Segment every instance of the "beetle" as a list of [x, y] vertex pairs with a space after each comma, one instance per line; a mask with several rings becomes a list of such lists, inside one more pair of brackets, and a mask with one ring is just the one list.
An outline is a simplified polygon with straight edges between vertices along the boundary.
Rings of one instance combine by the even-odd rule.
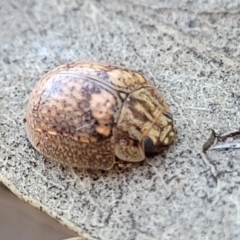
[[173, 143], [176, 134], [173, 125], [173, 119], [168, 105], [155, 86], [151, 83], [139, 72], [125, 68], [96, 62], [76, 62], [70, 64], [62, 65], [45, 74], [36, 84], [30, 95], [25, 118], [26, 131], [29, 139], [34, 148], [47, 157], [69, 166], [79, 168], [101, 169], [106, 170], [111, 169], [115, 163], [127, 164], [144, 161], [149, 156], [159, 153], [167, 146]]

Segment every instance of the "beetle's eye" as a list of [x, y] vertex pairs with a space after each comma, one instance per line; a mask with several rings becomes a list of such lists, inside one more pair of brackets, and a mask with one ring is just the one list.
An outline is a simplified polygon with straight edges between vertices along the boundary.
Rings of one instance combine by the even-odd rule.
[[147, 137], [144, 138], [144, 143], [145, 155], [148, 156], [148, 157], [153, 155], [156, 154], [155, 149], [154, 143], [153, 142], [151, 138]]
[[154, 144], [151, 138], [146, 136], [143, 141], [145, 151], [145, 155], [148, 157], [152, 157], [162, 152], [163, 152], [166, 147], [167, 146], [158, 146], [154, 145]]

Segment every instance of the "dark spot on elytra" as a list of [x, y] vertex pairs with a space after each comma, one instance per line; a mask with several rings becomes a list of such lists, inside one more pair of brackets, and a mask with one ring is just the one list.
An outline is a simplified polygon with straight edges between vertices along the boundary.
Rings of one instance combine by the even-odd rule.
[[101, 93], [101, 89], [98, 87], [100, 86], [94, 85], [92, 91], [94, 93], [100, 94]]

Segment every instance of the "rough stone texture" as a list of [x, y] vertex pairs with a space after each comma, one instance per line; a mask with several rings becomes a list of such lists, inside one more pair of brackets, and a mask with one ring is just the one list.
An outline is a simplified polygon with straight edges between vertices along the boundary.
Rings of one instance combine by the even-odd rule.
[[[0, 4], [0, 81], [1, 85], [0, 106], [0, 179], [20, 197], [47, 212], [76, 231], [87, 239], [164, 239], [194, 239], [239, 239], [240, 229], [240, 150], [230, 149], [222, 151], [209, 151], [206, 157], [201, 151], [202, 145], [209, 136], [208, 128], [212, 128], [225, 132], [239, 128], [239, 108], [240, 94], [239, 90], [240, 50], [240, 2], [236, 0], [201, 0], [195, 1], [161, 0], [119, 1], [58, 1], [53, 0], [31, 1], [3, 0]], [[152, 166], [141, 166], [121, 172], [74, 171], [57, 165], [45, 159], [32, 149], [25, 132], [22, 121], [24, 115], [27, 97], [37, 80], [47, 71], [58, 65], [78, 60], [95, 60], [124, 66], [140, 71], [159, 88], [173, 111], [178, 137], [176, 142], [166, 154], [150, 161]]]

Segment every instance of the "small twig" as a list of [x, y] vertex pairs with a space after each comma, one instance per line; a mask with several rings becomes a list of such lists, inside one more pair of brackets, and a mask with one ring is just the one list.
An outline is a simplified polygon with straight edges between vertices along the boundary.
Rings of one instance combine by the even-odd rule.
[[203, 153], [206, 153], [209, 148], [215, 143], [216, 139], [216, 134], [214, 130], [212, 128], [211, 130], [211, 134], [207, 141], [204, 143], [202, 149]]
[[210, 171], [215, 179], [217, 183], [217, 172], [215, 166], [212, 164], [210, 162], [205, 154], [200, 152], [201, 153], [199, 153], [202, 158], [202, 159], [205, 164], [205, 165], [209, 167]]
[[217, 139], [219, 139], [224, 140], [230, 137], [234, 137], [239, 136], [240, 138], [240, 129], [238, 130], [233, 131], [226, 133], [222, 134], [218, 134], [216, 135]]
[[225, 143], [221, 143], [217, 145], [210, 148], [210, 150], [226, 149], [239, 149], [240, 147], [240, 139], [239, 142], [235, 142], [229, 143], [231, 142], [227, 143], [229, 142]]
[[223, 149], [229, 148], [234, 149], [240, 148], [240, 139], [237, 141], [228, 142], [224, 142], [226, 139], [231, 138], [235, 138], [240, 137], [240, 129], [238, 130], [232, 131], [227, 133], [221, 134], [216, 133], [212, 128], [212, 132], [208, 140], [203, 145], [203, 149], [202, 147], [203, 153], [207, 153], [205, 152], [210, 149], [210, 150]]

